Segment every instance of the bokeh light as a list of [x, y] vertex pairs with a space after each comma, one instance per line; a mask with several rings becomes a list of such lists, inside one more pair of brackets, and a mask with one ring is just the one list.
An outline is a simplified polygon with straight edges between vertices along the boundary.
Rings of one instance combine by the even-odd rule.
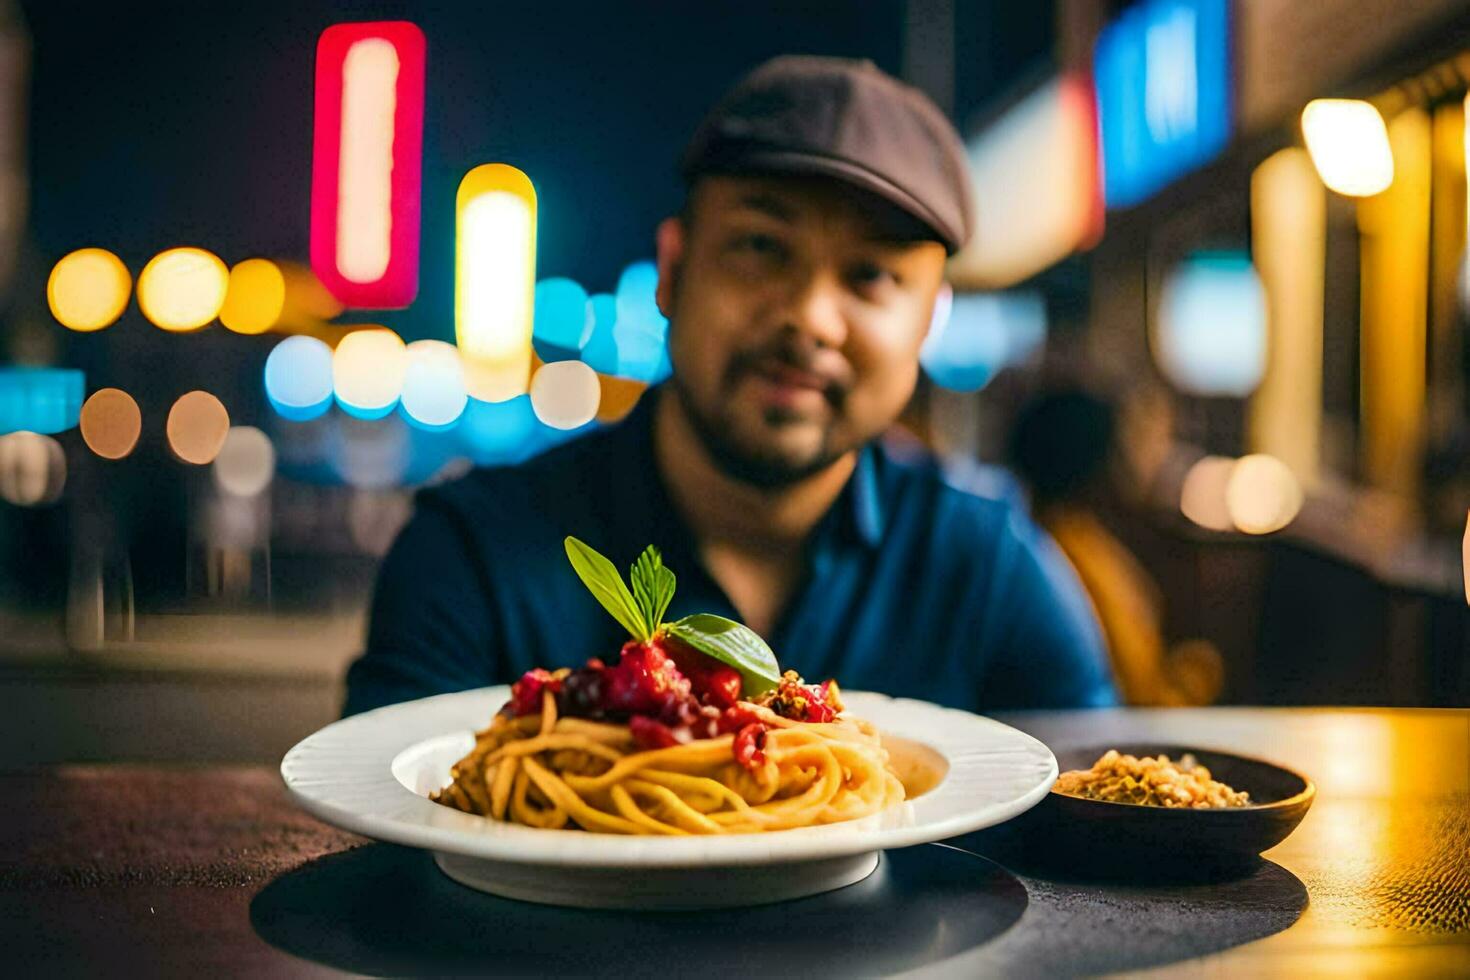
[[920, 362], [928, 376], [940, 387], [961, 392], [972, 392], [983, 388], [1002, 368], [1028, 360], [1043, 345], [1047, 328], [1045, 302], [1039, 293], [1017, 291], [954, 295], [948, 303], [938, 301], [931, 327], [920, 350]]
[[131, 277], [125, 265], [115, 254], [100, 248], [83, 248], [70, 253], [57, 262], [50, 274], [47, 285], [47, 300], [53, 317], [65, 327], [82, 332], [100, 330], [114, 323], [126, 309], [132, 285]]
[[588, 301], [587, 315], [588, 319], [587, 338], [582, 347], [582, 360], [599, 373], [606, 375], [616, 375], [618, 370], [618, 352], [614, 328], [617, 316], [617, 299], [610, 293], [593, 294]]
[[645, 260], [630, 264], [620, 276], [615, 296], [616, 314], [613, 331], [617, 352], [617, 375], [651, 384], [662, 381], [670, 372], [667, 350], [668, 323], [658, 308], [656, 299], [657, 269], [653, 262]]
[[342, 338], [333, 355], [332, 367], [333, 385], [338, 405], [349, 414], [362, 419], [382, 418], [393, 410], [403, 391], [407, 357], [404, 342], [395, 332], [380, 326], [352, 331]]
[[560, 361], [544, 365], [532, 377], [530, 395], [533, 408], [538, 419], [546, 425], [559, 430], [575, 429], [593, 420], [596, 416], [601, 394], [601, 387], [596, 373], [587, 365], [578, 361]]
[[469, 393], [475, 397], [496, 402], [523, 393], [530, 374], [535, 283], [537, 202], [535, 190], [526, 174], [505, 164], [486, 164], [471, 169], [462, 180], [456, 197], [457, 228], [455, 295], [456, 341], [469, 367]]
[[1225, 495], [1229, 516], [1235, 527], [1243, 533], [1256, 535], [1272, 533], [1286, 527], [1297, 515], [1303, 503], [1303, 495], [1299, 483], [1287, 465], [1271, 455], [1253, 454], [1241, 458], [1232, 467]]
[[229, 428], [222, 447], [212, 464], [212, 475], [217, 488], [232, 496], [249, 498], [258, 495], [270, 485], [275, 471], [276, 454], [270, 438], [260, 429], [249, 426], [237, 426]]
[[361, 489], [381, 489], [398, 486], [402, 483], [409, 465], [411, 448], [409, 427], [395, 414], [379, 421], [365, 420], [349, 416], [337, 416], [331, 431], [329, 456], [332, 468], [340, 479], [347, 485]]
[[181, 247], [160, 252], [143, 268], [138, 281], [138, 301], [144, 316], [158, 327], [171, 332], [189, 331], [203, 327], [218, 315], [225, 301], [229, 279], [229, 270], [217, 256], [200, 248]]
[[1266, 300], [1261, 282], [1248, 254], [1234, 252], [1199, 252], [1177, 266], [1166, 280], [1160, 302], [1154, 348], [1155, 357], [1163, 374], [1181, 390], [1198, 395], [1246, 397], [1258, 386], [1265, 371], [1267, 339]]
[[141, 412], [135, 400], [128, 393], [116, 388], [103, 388], [93, 393], [83, 405], [80, 413], [79, 426], [83, 440], [94, 453], [102, 458], [115, 460], [127, 457], [136, 446], [141, 430]]
[[1376, 107], [1366, 101], [1343, 99], [1318, 99], [1310, 102], [1303, 110], [1301, 124], [1308, 151], [1323, 183], [1332, 190], [1348, 196], [1371, 196], [1386, 190], [1394, 179], [1394, 163], [1384, 120]]
[[622, 419], [632, 410], [648, 387], [643, 382], [602, 374], [598, 375], [601, 388], [600, 401], [596, 417], [600, 422], [614, 422]]
[[66, 479], [66, 463], [64, 451], [59, 443], [49, 436], [27, 431], [19, 431], [0, 436], [0, 499], [18, 506], [41, 506], [53, 503], [60, 498]]
[[286, 284], [282, 271], [273, 261], [261, 258], [251, 258], [236, 264], [229, 272], [226, 296], [219, 313], [220, 323], [233, 332], [251, 335], [264, 333], [275, 327], [280, 320], [285, 306]]
[[1225, 498], [1235, 464], [1235, 459], [1219, 456], [1205, 456], [1194, 464], [1187, 472], [1181, 487], [1180, 508], [1185, 517], [1200, 527], [1216, 531], [1228, 531], [1233, 527], [1233, 521]]
[[453, 425], [465, 410], [467, 399], [463, 371], [458, 351], [453, 345], [438, 340], [421, 340], [407, 345], [405, 370], [399, 409], [412, 424], [431, 430], [445, 429]]
[[27, 367], [0, 368], [0, 432], [29, 431], [41, 434], [59, 433], [77, 425], [85, 388], [85, 374], [78, 369]]
[[305, 421], [323, 414], [330, 406], [333, 390], [333, 351], [322, 341], [308, 336], [293, 336], [279, 342], [268, 356], [264, 371], [264, 383], [268, 399], [277, 413], [291, 421]]
[[528, 393], [501, 402], [489, 402], [470, 398], [457, 430], [457, 434], [473, 459], [480, 464], [497, 464], [515, 462], [530, 448], [539, 424]]
[[202, 390], [194, 390], [180, 397], [172, 406], [167, 417], [166, 430], [169, 447], [177, 457], [184, 462], [196, 465], [205, 465], [213, 461], [222, 449], [230, 427], [228, 412], [218, 398]]
[[535, 286], [533, 338], [543, 359], [563, 359], [574, 356], [585, 342], [589, 320], [588, 295], [581, 285], [568, 278], [555, 277], [542, 280]]

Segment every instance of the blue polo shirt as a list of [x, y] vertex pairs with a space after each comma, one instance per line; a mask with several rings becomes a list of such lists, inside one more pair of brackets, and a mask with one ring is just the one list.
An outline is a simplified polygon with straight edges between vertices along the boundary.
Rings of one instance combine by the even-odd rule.
[[[844, 688], [874, 690], [971, 710], [1090, 707], [1115, 704], [1116, 695], [1098, 629], [1078, 582], [1058, 550], [1014, 502], [986, 497], [962, 485], [918, 448], [880, 439], [862, 450], [851, 479], [812, 535], [805, 576], [768, 639], [781, 665], [814, 680], [834, 677]], [[513, 681], [529, 668], [579, 665], [591, 656], [614, 657], [627, 635], [578, 580], [565, 556], [563, 538], [577, 535], [625, 570], [648, 543], [656, 544], [678, 580], [667, 620], [702, 611], [739, 619], [730, 600], [701, 564], [694, 536], [675, 511], [654, 462], [652, 423], [656, 392], [649, 392], [624, 421], [558, 447], [517, 467], [485, 468], [417, 495], [416, 511], [382, 564], [372, 604], [366, 652], [348, 670], [345, 714], [423, 696]]]

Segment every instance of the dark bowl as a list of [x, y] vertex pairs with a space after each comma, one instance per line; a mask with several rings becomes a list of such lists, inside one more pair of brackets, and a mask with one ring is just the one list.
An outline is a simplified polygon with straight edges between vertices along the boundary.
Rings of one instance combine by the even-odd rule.
[[1175, 760], [1188, 752], [1209, 769], [1214, 778], [1249, 794], [1253, 805], [1232, 808], [1180, 809], [1082, 799], [1053, 791], [1017, 821], [1027, 854], [1053, 867], [1072, 868], [1080, 873], [1103, 872], [1146, 876], [1198, 872], [1205, 875], [1247, 868], [1258, 863], [1258, 855], [1284, 840], [1303, 819], [1315, 796], [1315, 784], [1301, 774], [1258, 759], [1200, 747], [1148, 743], [1125, 743], [1069, 749], [1056, 752], [1060, 772], [1089, 768], [1110, 748], [1135, 756], [1164, 754]]

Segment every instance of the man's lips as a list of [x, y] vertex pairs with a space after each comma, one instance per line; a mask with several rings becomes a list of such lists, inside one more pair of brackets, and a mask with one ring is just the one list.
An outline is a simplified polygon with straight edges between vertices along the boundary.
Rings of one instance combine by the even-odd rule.
[[783, 387], [814, 390], [824, 393], [836, 385], [835, 380], [821, 373], [795, 367], [785, 363], [768, 361], [754, 366], [754, 372], [765, 379]]

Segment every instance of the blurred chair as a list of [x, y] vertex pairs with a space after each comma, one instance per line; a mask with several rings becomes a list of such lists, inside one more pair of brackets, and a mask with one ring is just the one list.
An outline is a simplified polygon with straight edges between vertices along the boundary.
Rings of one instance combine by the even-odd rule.
[[1112, 492], [1117, 414], [1112, 402], [1077, 387], [1044, 390], [1024, 405], [1016, 417], [1009, 440], [1009, 460], [1030, 491], [1034, 518], [1055, 540], [1077, 573], [1089, 597], [1103, 633], [1123, 699], [1131, 705], [1187, 705], [1212, 703], [1218, 696], [1225, 680], [1220, 652], [1207, 640], [1193, 639], [1169, 646], [1162, 633], [1163, 601], [1154, 580], [1123, 543], [1107, 527], [1099, 515], [1102, 500]]

